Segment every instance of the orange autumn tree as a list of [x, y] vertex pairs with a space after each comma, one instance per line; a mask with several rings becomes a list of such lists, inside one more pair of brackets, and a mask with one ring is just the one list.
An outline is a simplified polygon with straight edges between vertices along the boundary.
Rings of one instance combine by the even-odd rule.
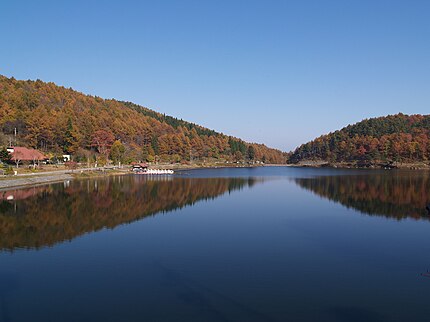
[[103, 130], [99, 130], [94, 133], [92, 140], [92, 146], [96, 147], [99, 153], [107, 157], [109, 153], [113, 143], [114, 143], [115, 139], [114, 135], [109, 131]]

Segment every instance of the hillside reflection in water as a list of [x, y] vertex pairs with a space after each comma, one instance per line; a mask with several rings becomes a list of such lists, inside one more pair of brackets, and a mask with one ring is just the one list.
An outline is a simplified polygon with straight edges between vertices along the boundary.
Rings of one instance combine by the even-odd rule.
[[401, 220], [406, 218], [423, 219], [428, 220], [429, 216], [426, 209], [426, 205], [430, 202], [430, 176], [428, 172], [421, 171], [417, 172], [409, 171], [392, 171], [378, 172], [366, 172], [361, 175], [320, 176], [309, 178], [293, 178], [294, 182], [299, 186], [316, 194], [317, 195], [369, 215], [374, 215]]
[[203, 200], [214, 199], [226, 193], [241, 189], [246, 186], [252, 186], [258, 180], [250, 178], [197, 178], [165, 177], [155, 178], [139, 176], [119, 176], [99, 179], [77, 180], [56, 184], [0, 192], [0, 249], [31, 248], [36, 248], [53, 245], [66, 240], [70, 240], [80, 235], [106, 228], [112, 228], [125, 223], [129, 223], [150, 216], [179, 209]]

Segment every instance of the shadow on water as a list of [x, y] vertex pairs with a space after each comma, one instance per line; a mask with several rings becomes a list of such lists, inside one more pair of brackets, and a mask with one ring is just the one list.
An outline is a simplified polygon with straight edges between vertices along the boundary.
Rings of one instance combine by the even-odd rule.
[[19, 248], [40, 248], [75, 238], [80, 235], [106, 228], [112, 229], [119, 225], [132, 222], [146, 217], [179, 209], [202, 201], [214, 199], [224, 194], [239, 190], [245, 187], [250, 187], [263, 179], [241, 178], [152, 178], [141, 176], [119, 176], [99, 179], [77, 180], [62, 184], [57, 184], [0, 192], [0, 250], [13, 250]]
[[324, 176], [309, 178], [297, 178], [293, 179], [296, 184], [301, 187], [312, 192], [317, 195], [369, 215], [376, 215], [399, 220], [407, 218], [420, 219], [428, 220], [430, 218], [426, 207], [430, 200], [430, 172], [390, 171], [383, 173], [377, 172], [364, 175], [332, 176]]

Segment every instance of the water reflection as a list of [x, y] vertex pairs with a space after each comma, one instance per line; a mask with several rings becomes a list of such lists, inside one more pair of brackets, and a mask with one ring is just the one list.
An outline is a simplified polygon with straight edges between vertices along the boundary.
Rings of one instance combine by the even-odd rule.
[[430, 219], [426, 210], [426, 206], [430, 200], [430, 179], [429, 172], [391, 171], [384, 172], [368, 172], [362, 175], [330, 176], [323, 176], [311, 178], [297, 178], [293, 179], [296, 184], [303, 188], [313, 192], [317, 195], [339, 203], [349, 208], [353, 208], [365, 214], [383, 216], [400, 220], [405, 218], [424, 219]]
[[213, 199], [226, 193], [255, 184], [256, 179], [246, 178], [161, 178], [153, 179], [141, 176], [123, 176], [100, 179], [78, 180], [60, 184], [55, 184], [16, 190], [0, 192], [0, 250], [12, 250], [16, 248], [39, 248], [45, 246], [50, 246], [63, 241], [72, 239], [82, 234], [99, 230], [105, 228], [111, 228], [162, 212], [168, 212], [204, 200]]

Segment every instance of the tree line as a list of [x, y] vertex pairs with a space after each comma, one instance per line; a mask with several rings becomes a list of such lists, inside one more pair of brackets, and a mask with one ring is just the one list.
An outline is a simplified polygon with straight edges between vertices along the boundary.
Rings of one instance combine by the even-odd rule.
[[289, 156], [289, 163], [298, 163], [302, 161], [315, 160], [322, 160], [330, 162], [362, 162], [366, 163], [379, 162], [427, 162], [430, 158], [430, 141], [429, 137], [430, 125], [430, 115], [407, 115], [401, 114], [392, 115], [364, 120], [353, 125], [349, 125], [342, 129], [319, 137], [314, 140], [300, 146]]
[[23, 81], [5, 77], [0, 75], [0, 146], [21, 145], [36, 148], [50, 155], [72, 154], [77, 162], [83, 162], [97, 159], [102, 162], [109, 159], [126, 163], [134, 161], [161, 161], [168, 162], [199, 161], [208, 159], [234, 162], [243, 161], [258, 161], [270, 163], [285, 163], [285, 156], [281, 151], [269, 148], [262, 144], [248, 143], [238, 138], [225, 135], [198, 125], [156, 112], [137, 104], [110, 99], [105, 99], [95, 96], [85, 95], [72, 89], [41, 81]]

